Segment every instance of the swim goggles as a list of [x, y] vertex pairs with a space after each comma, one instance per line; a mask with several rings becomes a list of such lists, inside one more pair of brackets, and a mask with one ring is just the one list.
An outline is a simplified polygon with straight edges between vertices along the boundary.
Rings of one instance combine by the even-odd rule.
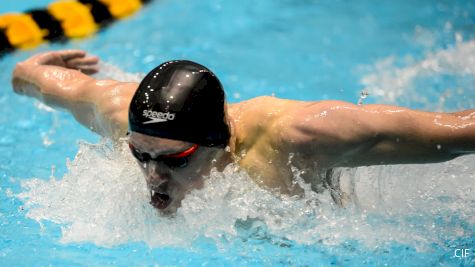
[[161, 155], [156, 157], [152, 157], [149, 153], [144, 153], [139, 151], [136, 147], [129, 143], [129, 147], [133, 155], [139, 162], [146, 163], [150, 161], [161, 162], [167, 166], [171, 168], [182, 168], [187, 167], [190, 156], [195, 153], [199, 145], [195, 144], [189, 148], [181, 152], [165, 155]]

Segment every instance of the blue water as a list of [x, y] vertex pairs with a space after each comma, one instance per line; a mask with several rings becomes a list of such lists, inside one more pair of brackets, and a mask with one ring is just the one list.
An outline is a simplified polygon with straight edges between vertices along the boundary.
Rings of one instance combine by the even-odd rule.
[[[227, 1], [207, 0], [203, 1], [165, 0], [153, 2], [131, 18], [118, 22], [93, 37], [64, 44], [45, 44], [35, 49], [13, 53], [0, 59], [0, 80], [4, 86], [0, 91], [0, 266], [172, 266], [221, 265], [240, 266], [282, 265], [300, 266], [475, 266], [475, 201], [473, 197], [475, 165], [472, 156], [445, 165], [439, 164], [422, 167], [394, 167], [358, 170], [347, 178], [357, 182], [377, 180], [378, 198], [367, 200], [360, 194], [360, 202], [376, 203], [376, 208], [336, 209], [322, 199], [322, 208], [313, 209], [298, 222], [290, 222], [281, 229], [272, 223], [274, 219], [290, 219], [296, 216], [266, 214], [265, 218], [232, 214], [221, 217], [205, 210], [196, 216], [215, 218], [208, 227], [197, 225], [188, 215], [196, 215], [186, 209], [171, 223], [180, 242], [176, 242], [159, 229], [140, 228], [137, 223], [129, 225], [146, 234], [128, 233], [126, 225], [114, 222], [109, 215], [99, 216], [90, 203], [96, 197], [106, 197], [112, 193], [84, 193], [89, 186], [107, 191], [109, 187], [100, 182], [101, 176], [114, 182], [109, 166], [118, 163], [96, 154], [77, 140], [97, 144], [100, 138], [80, 126], [66, 113], [48, 111], [33, 100], [13, 94], [10, 83], [11, 73], [15, 63], [41, 51], [70, 48], [84, 49], [128, 73], [145, 73], [163, 61], [174, 59], [191, 59], [206, 65], [220, 77], [231, 103], [262, 95], [305, 100], [340, 99], [356, 103], [363, 89], [371, 93], [364, 103], [400, 104], [414, 108], [447, 111], [475, 107], [475, 1], [368, 1]], [[30, 191], [20, 183], [35, 178], [43, 182], [46, 187], [58, 186], [53, 193], [40, 186], [36, 196], [47, 196], [48, 200], [20, 198], [19, 194]], [[0, 13], [44, 6], [51, 1], [2, 2]], [[258, 193], [245, 196], [270, 209], [275, 206], [294, 208], [302, 204], [297, 200], [282, 204], [277, 200], [260, 199]], [[63, 218], [41, 204], [63, 207], [60, 200], [51, 200], [55, 194], [70, 202]], [[464, 258], [453, 257], [456, 248], [471, 248], [471, 256]], [[74, 160], [80, 148], [83, 153], [75, 161], [79, 170], [67, 165], [67, 158]], [[165, 227], [160, 219], [145, 217], [149, 225]], [[80, 230], [89, 217], [97, 226]], [[117, 212], [117, 221], [129, 221], [128, 214]], [[98, 156], [98, 160], [87, 164], [79, 161]], [[57, 184], [50, 181], [50, 175], [65, 182]], [[112, 202], [103, 209], [118, 210]], [[258, 191], [244, 179], [242, 185]], [[73, 214], [84, 214], [84, 223]], [[213, 183], [222, 186], [227, 185], [219, 179]], [[65, 188], [77, 186], [78, 192]], [[320, 218], [318, 212], [332, 219]], [[88, 181], [90, 185], [82, 185], [79, 181]], [[207, 194], [218, 193], [208, 188]]]

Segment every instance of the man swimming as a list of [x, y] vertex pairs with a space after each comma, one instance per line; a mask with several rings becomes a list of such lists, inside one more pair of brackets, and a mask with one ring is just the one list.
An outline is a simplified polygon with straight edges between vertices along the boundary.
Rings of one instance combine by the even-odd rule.
[[318, 192], [328, 187], [337, 203], [344, 204], [345, 197], [336, 184], [328, 181], [334, 168], [389, 164], [441, 162], [475, 152], [475, 109], [452, 113], [435, 113], [412, 110], [402, 107], [383, 105], [356, 105], [340, 101], [305, 102], [266, 97], [260, 97], [234, 104], [226, 104], [224, 92], [218, 79], [209, 69], [191, 61], [170, 61], [157, 67], [147, 74], [140, 84], [96, 79], [87, 75], [97, 72], [97, 58], [78, 50], [41, 53], [17, 64], [13, 74], [13, 87], [16, 93], [34, 97], [49, 105], [66, 109], [83, 125], [103, 136], [116, 140], [127, 135], [130, 149], [142, 170], [151, 194], [151, 204], [165, 213], [176, 210], [187, 192], [202, 185], [204, 176], [213, 168], [221, 170], [230, 163], [235, 162], [248, 173], [260, 185], [288, 194], [297, 194], [302, 190], [293, 180], [293, 168], [300, 170], [301, 177]]

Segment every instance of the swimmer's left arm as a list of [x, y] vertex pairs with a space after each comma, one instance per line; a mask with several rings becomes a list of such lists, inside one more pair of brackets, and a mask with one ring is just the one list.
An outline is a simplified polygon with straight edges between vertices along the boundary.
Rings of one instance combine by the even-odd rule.
[[420, 163], [438, 162], [448, 160], [464, 154], [475, 153], [475, 110], [470, 110], [453, 113], [438, 113], [418, 111], [400, 107], [383, 105], [356, 105], [339, 101], [322, 101], [300, 107], [292, 112], [291, 118], [287, 118], [281, 121], [276, 133], [287, 151], [302, 153], [307, 157], [311, 157], [322, 166], [331, 167], [339, 167], [346, 166], [350, 167], [385, 164]]

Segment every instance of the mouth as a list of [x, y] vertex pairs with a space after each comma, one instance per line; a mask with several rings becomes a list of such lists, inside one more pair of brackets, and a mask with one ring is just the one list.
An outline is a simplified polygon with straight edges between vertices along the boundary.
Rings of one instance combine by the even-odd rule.
[[168, 194], [163, 190], [156, 188], [158, 189], [153, 190], [153, 189], [150, 191], [151, 195], [151, 199], [150, 204], [154, 207], [158, 209], [162, 210], [168, 207], [171, 202], [172, 199], [169, 194]]

